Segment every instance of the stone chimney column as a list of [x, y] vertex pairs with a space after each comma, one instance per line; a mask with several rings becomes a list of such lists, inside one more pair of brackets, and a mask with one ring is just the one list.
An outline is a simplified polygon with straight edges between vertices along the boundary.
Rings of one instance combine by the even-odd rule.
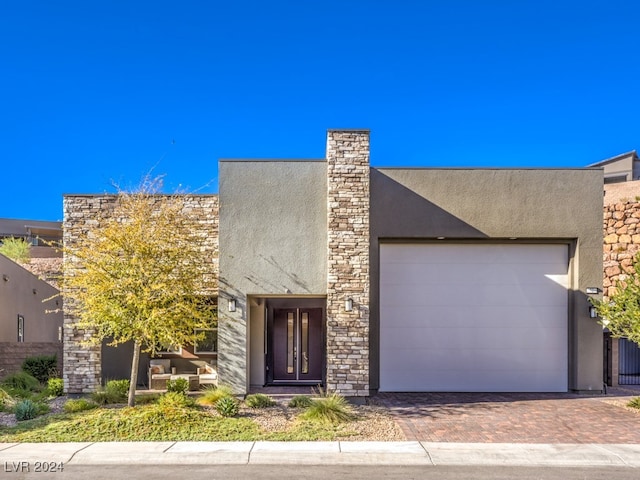
[[[327, 364], [326, 389], [350, 397], [369, 395], [369, 325], [370, 273], [369, 250], [370, 234], [369, 217], [370, 195], [369, 130], [329, 130], [327, 140], [327, 177], [328, 193], [327, 197], [328, 227], [327, 286], [327, 337], [326, 354]], [[350, 299], [354, 307], [348, 312], [345, 303]]]

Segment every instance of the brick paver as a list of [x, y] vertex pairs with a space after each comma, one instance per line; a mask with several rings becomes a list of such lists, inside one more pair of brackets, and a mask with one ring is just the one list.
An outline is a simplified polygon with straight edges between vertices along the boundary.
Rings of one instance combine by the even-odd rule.
[[387, 407], [409, 440], [436, 442], [529, 443], [640, 443], [640, 412], [629, 409], [624, 406], [634, 395], [640, 396], [640, 390], [617, 390], [606, 395], [587, 396], [574, 394], [482, 393], [380, 393], [373, 398], [374, 402]]

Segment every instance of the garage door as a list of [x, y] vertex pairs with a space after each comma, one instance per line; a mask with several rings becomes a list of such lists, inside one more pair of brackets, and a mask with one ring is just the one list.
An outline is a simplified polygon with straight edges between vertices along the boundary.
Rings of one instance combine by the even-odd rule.
[[513, 244], [508, 245], [446, 244], [381, 244], [380, 249], [380, 391], [535, 392], [567, 392], [568, 346], [567, 304], [568, 300], [568, 249], [567, 245]]

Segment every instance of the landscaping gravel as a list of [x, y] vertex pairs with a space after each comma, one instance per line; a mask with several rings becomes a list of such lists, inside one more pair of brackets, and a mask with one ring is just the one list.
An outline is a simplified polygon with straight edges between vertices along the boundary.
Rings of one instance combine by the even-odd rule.
[[[351, 441], [404, 441], [405, 437], [400, 428], [386, 412], [384, 407], [372, 405], [353, 406], [353, 411], [357, 420], [344, 425], [345, 435], [337, 439]], [[261, 428], [270, 431], [283, 431], [294, 422], [296, 417], [302, 410], [287, 407], [284, 402], [273, 407], [253, 409], [244, 406], [240, 410], [240, 416], [253, 419]], [[49, 401], [50, 414], [63, 412], [63, 406], [68, 397], [59, 397]], [[0, 425], [6, 427], [15, 426], [17, 422], [14, 413], [0, 412]]]

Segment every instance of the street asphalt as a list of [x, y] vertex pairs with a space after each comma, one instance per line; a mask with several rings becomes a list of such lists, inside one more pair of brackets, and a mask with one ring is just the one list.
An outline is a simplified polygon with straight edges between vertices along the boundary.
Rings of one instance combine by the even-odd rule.
[[615, 466], [640, 469], [640, 444], [529, 444], [483, 443], [377, 442], [358, 442], [336, 441], [332, 442], [132, 442], [78, 443], [0, 443], [0, 467], [5, 472], [33, 472], [42, 471], [53, 472], [68, 465], [94, 466], [99, 465], [326, 465], [441, 465], [587, 467]]

